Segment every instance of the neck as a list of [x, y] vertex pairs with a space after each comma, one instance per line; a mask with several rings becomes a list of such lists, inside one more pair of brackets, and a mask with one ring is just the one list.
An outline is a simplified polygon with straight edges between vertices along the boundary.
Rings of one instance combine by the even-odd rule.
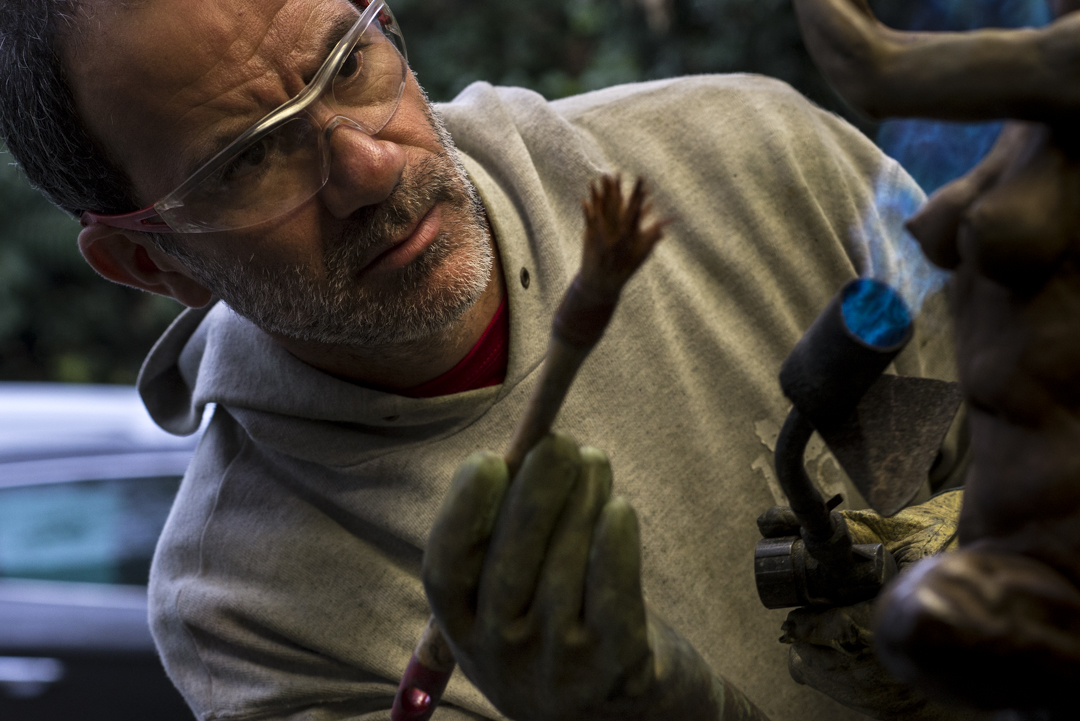
[[434, 336], [398, 345], [375, 347], [342, 346], [298, 340], [275, 334], [270, 334], [292, 354], [312, 366], [328, 373], [372, 387], [390, 391], [407, 389], [436, 378], [454, 367], [474, 346], [494, 316], [504, 296], [505, 286], [498, 253], [495, 252], [491, 276], [483, 293], [476, 303], [447, 330]]

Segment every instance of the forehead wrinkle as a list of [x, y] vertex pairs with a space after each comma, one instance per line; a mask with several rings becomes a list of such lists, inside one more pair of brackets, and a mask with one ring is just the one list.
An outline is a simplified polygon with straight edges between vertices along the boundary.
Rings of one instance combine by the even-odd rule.
[[[238, 88], [256, 83], [272, 72], [272, 52], [267, 53], [261, 52], [270, 40], [282, 34], [274, 30], [274, 21], [279, 13], [275, 13], [255, 31], [254, 37], [249, 39], [252, 33], [247, 31], [248, 24], [237, 23], [232, 32], [220, 32], [225, 47], [211, 50], [207, 54], [213, 55], [213, 61], [200, 75], [189, 82], [188, 86], [195, 86], [210, 77], [208, 91], [212, 98], [233, 95]], [[215, 75], [223, 78], [226, 82], [214, 78]], [[213, 39], [207, 38], [206, 43], [211, 43]]]
[[[205, 72], [206, 76], [221, 68], [220, 76], [238, 75], [233, 83], [212, 89], [214, 96], [209, 99], [220, 98], [226, 103], [231, 103], [238, 94], [245, 100], [253, 100], [257, 106], [257, 120], [300, 92], [344, 32], [336, 29], [344, 23], [347, 30], [352, 24], [338, 14], [328, 29], [311, 31], [309, 27], [314, 23], [326, 28], [328, 24], [321, 15], [310, 11], [301, 23], [268, 23], [256, 42], [244, 43], [239, 52], [224, 51], [219, 53], [214, 65]], [[240, 38], [232, 40], [232, 45], [239, 44]], [[238, 74], [234, 68], [247, 70]], [[328, 36], [333, 39], [327, 41], [323, 39]], [[329, 46], [325, 51], [324, 44]]]
[[[297, 24], [287, 17], [276, 23], [280, 12], [262, 23], [257, 35], [240, 29], [226, 38], [227, 46], [214, 53], [215, 61], [200, 76], [191, 80], [189, 87], [197, 88], [201, 80], [215, 75], [219, 77], [195, 99], [183, 96], [184, 88], [178, 89], [168, 101], [180, 111], [173, 119], [179, 125], [192, 118], [191, 126], [204, 126], [182, 150], [177, 164], [185, 175], [193, 171], [262, 117], [286, 101], [303, 87], [303, 61], [297, 62], [297, 56], [311, 56], [308, 27], [316, 14], [311, 12]], [[207, 110], [212, 117], [221, 118], [207, 126], [198, 116]], [[321, 63], [316, 44], [314, 62]]]
[[[180, 153], [170, 155], [176, 159], [174, 170], [185, 172], [192, 161], [192, 156], [200, 154], [207, 146], [207, 134], [217, 137], [231, 127], [238, 127], [237, 135], [248, 125], [259, 117], [259, 97], [266, 94], [266, 79], [273, 73], [266, 63], [258, 62], [254, 49], [243, 63], [232, 63], [228, 52], [200, 74], [174, 90], [161, 104], [161, 115], [168, 118], [171, 125], [178, 128], [188, 127], [196, 130], [179, 133], [192, 136], [190, 142], [184, 143]], [[239, 40], [233, 40], [229, 47], [234, 47]], [[243, 105], [249, 105], [251, 109], [244, 109]], [[211, 123], [207, 127], [207, 115]], [[217, 131], [211, 130], [216, 125]]]
[[230, 97], [238, 95], [253, 98], [260, 94], [256, 91], [244, 93], [243, 87], [259, 82], [271, 72], [268, 68], [258, 76], [240, 79], [233, 85], [194, 104], [182, 102], [178, 103], [185, 110], [175, 117], [176, 125], [184, 125], [186, 120], [196, 127], [204, 124], [200, 114], [208, 113], [214, 116], [226, 116], [223, 120], [217, 121], [204, 131], [195, 133], [193, 138], [177, 156], [177, 169], [184, 174], [189, 174], [216, 152], [264, 115], [256, 101], [250, 111], [238, 111]]
[[290, 92], [289, 97], [293, 97], [309, 83], [335, 46], [360, 16], [353, 8], [353, 13], [328, 11], [316, 12], [314, 6], [305, 21], [301, 35], [304, 42], [291, 44], [290, 62], [280, 70], [293, 76], [289, 79], [296, 84]]
[[[234, 85], [185, 110], [179, 119], [205, 108], [225, 111], [236, 120], [219, 122], [216, 131], [202, 134], [187, 147], [181, 164], [189, 175], [265, 115], [299, 93], [310, 80], [339, 40], [353, 26], [359, 14], [336, 13], [328, 19], [326, 14], [311, 11], [295, 34], [302, 39], [298, 42], [289, 37], [282, 38], [279, 43], [290, 49], [283, 58], [278, 54], [268, 53], [269, 62], [258, 62], [261, 72], [255, 76], [238, 78]], [[285, 33], [271, 24], [258, 44], [252, 46], [245, 64], [249, 66], [264, 44]], [[253, 87], [249, 93], [239, 93], [254, 101], [252, 111], [243, 112], [232, 106], [232, 99], [245, 85]], [[314, 23], [323, 27], [312, 32], [306, 31]], [[222, 56], [215, 65], [232, 60]], [[272, 77], [271, 83], [258, 82], [268, 76]], [[271, 93], [259, 92], [260, 88], [271, 88]]]
[[[191, 4], [154, 0], [127, 4], [123, 9], [106, 2], [109, 12], [98, 12], [60, 43], [65, 65], [71, 72], [73, 94], [90, 130], [128, 171], [140, 195], [164, 194], [182, 180], [179, 164], [198, 141], [231, 132], [231, 139], [304, 87], [303, 74], [316, 70], [326, 57], [327, 32], [346, 14], [356, 18], [356, 8], [341, 0], [194, 0]], [[86, 0], [97, 7], [101, 0]]]

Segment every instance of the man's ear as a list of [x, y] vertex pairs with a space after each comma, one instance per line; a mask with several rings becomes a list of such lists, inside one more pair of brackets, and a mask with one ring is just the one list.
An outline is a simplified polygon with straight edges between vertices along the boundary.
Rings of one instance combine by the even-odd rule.
[[82, 229], [78, 238], [79, 251], [94, 270], [108, 280], [174, 299], [187, 306], [197, 308], [206, 306], [212, 299], [212, 292], [190, 277], [187, 270], [179, 261], [163, 252], [145, 234], [113, 228], [99, 223], [91, 223]]

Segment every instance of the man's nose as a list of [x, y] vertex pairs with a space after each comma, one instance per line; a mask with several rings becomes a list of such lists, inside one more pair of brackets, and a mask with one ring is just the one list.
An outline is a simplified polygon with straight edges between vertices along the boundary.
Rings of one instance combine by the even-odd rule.
[[380, 202], [388, 197], [404, 172], [406, 157], [404, 149], [399, 144], [373, 137], [353, 126], [346, 120], [338, 117], [329, 127], [330, 162], [328, 181], [319, 194], [323, 203], [336, 218], [344, 219], [361, 207]]

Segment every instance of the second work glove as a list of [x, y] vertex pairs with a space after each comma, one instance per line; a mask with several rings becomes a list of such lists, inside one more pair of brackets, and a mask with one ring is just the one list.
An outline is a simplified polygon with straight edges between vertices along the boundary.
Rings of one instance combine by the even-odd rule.
[[[873, 652], [873, 600], [849, 606], [824, 609], [801, 607], [790, 612], [783, 626], [782, 642], [790, 644], [789, 668], [793, 678], [822, 692], [849, 707], [873, 717], [913, 721], [972, 718], [972, 713], [936, 704], [894, 679], [877, 660]], [[893, 555], [900, 571], [924, 557], [955, 548], [957, 523], [964, 493], [959, 489], [939, 494], [921, 505], [911, 507], [887, 518], [869, 510], [842, 511], [854, 544], [883, 544]], [[769, 511], [758, 524], [770, 535], [798, 534], [797, 521], [789, 509], [778, 507]]]

